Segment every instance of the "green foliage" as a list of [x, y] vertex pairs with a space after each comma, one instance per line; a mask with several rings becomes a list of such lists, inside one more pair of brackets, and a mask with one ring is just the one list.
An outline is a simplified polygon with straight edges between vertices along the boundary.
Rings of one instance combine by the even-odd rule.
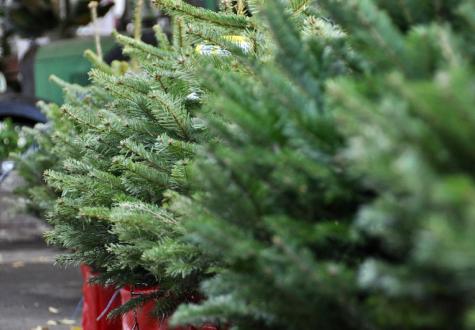
[[[472, 23], [465, 17], [471, 17], [475, 12], [470, 1], [441, 1], [436, 9], [430, 2], [402, 1], [403, 10], [398, 11], [387, 1], [373, 1], [347, 7], [335, 4], [331, 1], [322, 1], [322, 6], [334, 13], [338, 9], [338, 21], [347, 31], [372, 70], [372, 75], [339, 81], [331, 85], [331, 92], [339, 109], [339, 118], [349, 137], [349, 147], [344, 156], [352, 163], [352, 169], [378, 197], [360, 210], [354, 225], [359, 232], [379, 242], [380, 257], [366, 257], [359, 270], [358, 285], [368, 293], [367, 306], [368, 317], [376, 326], [388, 329], [449, 329], [473, 329], [474, 263], [472, 255], [474, 234], [473, 223], [474, 179], [471, 166], [474, 160], [472, 146], [474, 121], [473, 121], [475, 61], [471, 40], [475, 31]], [[393, 50], [398, 43], [397, 61], [389, 56], [372, 56], [376, 35]], [[368, 17], [370, 11], [386, 22], [384, 28], [375, 23], [369, 29], [362, 17]]]
[[277, 3], [260, 9], [256, 19], [265, 22], [272, 37], [271, 55], [263, 60], [242, 59], [246, 74], [221, 71], [212, 67], [205, 69], [209, 94], [204, 115], [215, 139], [209, 140], [194, 167], [195, 191], [193, 198], [175, 199], [174, 210], [185, 218], [189, 241], [196, 243], [212, 261], [210, 271], [217, 270], [217, 274], [202, 284], [207, 299], [204, 303], [180, 308], [173, 318], [178, 322], [229, 322], [239, 329], [358, 329], [365, 322], [358, 314], [354, 267], [361, 255], [358, 238], [351, 232], [351, 224], [359, 205], [368, 198], [358, 182], [348, 172], [345, 164], [337, 158], [345, 143], [325, 96], [325, 82], [349, 71], [347, 61], [349, 49], [343, 33], [322, 18], [305, 11], [294, 12]]
[[[86, 263], [100, 274], [95, 280], [117, 286], [159, 286], [159, 297], [152, 295], [157, 301], [157, 311], [159, 315], [171, 313], [182, 302], [195, 301], [199, 282], [208, 276], [206, 262], [197, 248], [181, 239], [184, 229], [180, 221], [168, 209], [169, 200], [177, 193], [185, 195], [189, 193], [189, 164], [199, 148], [199, 142], [208, 139], [202, 121], [197, 116], [205, 91], [196, 76], [198, 67], [205, 62], [220, 62], [220, 68], [229, 69], [235, 61], [231, 56], [206, 58], [195, 49], [197, 45], [208, 42], [212, 35], [221, 42], [221, 47], [229, 46], [230, 51], [242, 52], [236, 45], [217, 36], [232, 34], [249, 26], [239, 24], [248, 20], [231, 14], [217, 14], [211, 11], [198, 10], [189, 5], [163, 7], [171, 14], [181, 11], [185, 13], [175, 20], [174, 40], [169, 42], [157, 26], [156, 33], [161, 41], [158, 48], [121, 35], [116, 35], [117, 41], [124, 46], [124, 51], [140, 66], [136, 71], [133, 65], [127, 67], [118, 63], [108, 66], [90, 51], [85, 54], [95, 67], [90, 73], [92, 86], [84, 87], [68, 84], [56, 78], [52, 80], [64, 88], [67, 102], [59, 109], [61, 121], [66, 127], [54, 127], [54, 134], [47, 134], [52, 146], [45, 146], [46, 152], [55, 155], [54, 164], [44, 173], [49, 187], [59, 197], [49, 208], [47, 218], [54, 228], [45, 235], [49, 243], [68, 249], [70, 253], [61, 257], [60, 262], [68, 264]], [[210, 21], [201, 36], [190, 31], [194, 21]], [[50, 105], [47, 111], [57, 111], [56, 106]], [[247, 35], [257, 35], [254, 30]]]
[[[211, 140], [195, 166], [196, 194], [191, 198], [179, 198], [174, 207], [187, 221], [188, 239], [198, 245], [214, 262], [209, 265], [217, 274], [201, 285], [208, 298], [204, 303], [180, 307], [174, 316], [174, 322], [222, 321], [244, 329], [472, 329], [474, 301], [473, 220], [474, 183], [472, 169], [474, 58], [472, 45], [474, 8], [471, 1], [388, 1], [351, 1], [319, 0], [318, 10], [327, 17], [321, 22], [318, 17], [288, 18], [275, 3], [259, 12], [268, 19], [277, 48], [275, 62], [251, 63], [251, 77], [209, 72], [216, 84], [210, 83], [209, 109], [221, 113], [223, 121], [212, 116], [206, 118], [218, 141]], [[297, 33], [299, 22], [305, 22], [301, 34]]]
[[52, 164], [42, 163], [47, 168], [48, 194], [60, 197], [46, 206], [53, 229], [47, 236], [49, 242], [69, 249], [70, 254], [62, 257], [62, 262], [90, 264], [101, 275], [95, 280], [119, 286], [160, 286], [154, 294], [129, 303], [114, 313], [123, 312], [150, 298], [157, 302], [157, 315], [174, 313], [174, 324], [213, 322], [243, 329], [474, 329], [474, 226], [473, 129], [475, 7], [472, 0], [415, 1], [357, 0], [281, 1], [222, 1], [222, 12], [210, 12], [176, 0], [156, 0], [156, 4], [173, 17], [174, 34], [171, 42], [157, 26], [158, 48], [121, 35], [115, 36], [135, 63], [129, 67], [120, 62], [108, 67], [90, 51], [86, 55], [94, 64], [89, 88], [71, 85], [55, 80], [65, 88], [67, 102], [60, 110], [52, 104], [47, 109], [55, 133], [39, 134], [43, 160], [52, 155]]
[[48, 124], [38, 124], [33, 128], [23, 127], [21, 133], [26, 141], [26, 146], [18, 150], [13, 155], [17, 172], [23, 178], [24, 184], [17, 189], [17, 193], [27, 198], [29, 211], [43, 218], [52, 207], [55, 200], [58, 196], [52, 189], [45, 184], [43, 173], [47, 170], [59, 167], [59, 156], [55, 151], [54, 147], [56, 142], [53, 140], [62, 136], [61, 144], [66, 143], [66, 137], [69, 131], [73, 129], [69, 122], [62, 120], [60, 113], [59, 107], [53, 104], [47, 104], [41, 101], [38, 105], [48, 118], [49, 120]]
[[[177, 47], [157, 49], [126, 37], [118, 36], [118, 41], [124, 44], [126, 51], [140, 59], [147, 58], [146, 64], [141, 72], [115, 70], [88, 54], [97, 67], [91, 71], [92, 86], [88, 87], [71, 86], [63, 83], [69, 98], [61, 110], [75, 128], [67, 133], [69, 146], [56, 142], [54, 154], [61, 155], [62, 168], [48, 171], [46, 176], [50, 186], [59, 191], [61, 195], [49, 217], [54, 228], [47, 236], [49, 242], [72, 249], [71, 254], [63, 258], [64, 262], [85, 263], [93, 266], [102, 276], [98, 279], [119, 286], [126, 284], [139, 285], [151, 285], [159, 283], [162, 291], [175, 290], [179, 300], [186, 298], [188, 284], [175, 283], [168, 278], [163, 267], [149, 266], [142, 259], [142, 254], [158, 245], [165, 244], [177, 235], [173, 219], [168, 216], [166, 210], [159, 207], [164, 200], [164, 193], [168, 188], [186, 189], [186, 180], [179, 175], [185, 171], [186, 158], [193, 154], [193, 144], [200, 134], [193, 126], [191, 115], [185, 104], [190, 85], [180, 76], [185, 76], [183, 65], [179, 63], [181, 49]], [[167, 75], [162, 78], [158, 70], [168, 70]]]
[[18, 131], [10, 119], [7, 119], [0, 122], [0, 161], [6, 159], [9, 155], [13, 151], [17, 150], [18, 146], [18, 140], [19, 136]]

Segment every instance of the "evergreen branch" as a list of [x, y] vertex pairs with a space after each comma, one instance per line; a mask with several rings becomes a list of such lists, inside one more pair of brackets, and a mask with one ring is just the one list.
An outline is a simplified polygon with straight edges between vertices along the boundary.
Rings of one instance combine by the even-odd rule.
[[160, 24], [157, 24], [153, 26], [153, 28], [155, 35], [156, 40], [157, 39], [159, 47], [163, 49], [170, 50], [171, 46], [170, 42], [167, 36], [164, 32]]
[[74, 91], [78, 93], [85, 94], [87, 91], [85, 87], [75, 84], [71, 84], [63, 80], [57, 76], [55, 75], [49, 75], [49, 80], [65, 91], [70, 90]]
[[125, 140], [121, 141], [120, 145], [129, 151], [141, 157], [147, 161], [151, 166], [162, 172], [167, 173], [169, 169], [167, 168], [167, 164], [157, 155], [152, 151], [146, 150], [142, 144], [135, 144], [130, 138]]
[[185, 3], [180, 0], [153, 0], [156, 4], [171, 14], [175, 13], [179, 15], [184, 15], [189, 16], [195, 19], [207, 22], [226, 27], [242, 29], [256, 29], [256, 26], [254, 22], [245, 16], [223, 13], [218, 13], [208, 10], [190, 5]]
[[96, 68], [108, 74], [113, 74], [112, 68], [108, 65], [97, 55], [92, 51], [88, 49], [84, 53], [84, 57], [90, 61]]
[[311, 0], [291, 0], [290, 3], [293, 13], [293, 15], [297, 15], [304, 11], [310, 4], [313, 1]]
[[160, 75], [156, 75], [155, 77], [158, 82], [160, 83], [160, 87], [162, 88], [163, 92], [168, 93], [168, 89], [163, 82], [162, 76]]
[[82, 125], [99, 131], [101, 128], [95, 125], [95, 121], [89, 120], [91, 118], [86, 118], [83, 116], [77, 115], [76, 112], [72, 106], [68, 104], [65, 104], [60, 108], [62, 112], [67, 114], [70, 117], [76, 121], [77, 123]]
[[166, 52], [158, 48], [151, 45], [149, 45], [139, 40], [122, 35], [114, 31], [113, 35], [119, 44], [130, 47], [133, 49], [138, 49], [144, 52], [157, 57], [159, 58], [163, 58], [166, 56]]
[[[171, 117], [176, 126], [177, 129], [181, 136], [186, 139], [190, 139], [190, 128], [189, 115], [187, 112], [177, 100], [174, 100], [169, 96], [163, 92], [155, 91], [150, 96], [153, 106], [153, 102], [157, 102], [160, 106], [163, 112], [155, 115], [157, 119], [165, 128], [170, 129], [174, 129], [171, 127], [167, 117]], [[164, 117], [163, 114], [168, 115]]]
[[185, 46], [185, 41], [184, 43], [185, 37], [184, 25], [183, 18], [181, 17], [177, 16], [173, 18], [173, 36], [174, 46], [178, 49], [183, 49]]

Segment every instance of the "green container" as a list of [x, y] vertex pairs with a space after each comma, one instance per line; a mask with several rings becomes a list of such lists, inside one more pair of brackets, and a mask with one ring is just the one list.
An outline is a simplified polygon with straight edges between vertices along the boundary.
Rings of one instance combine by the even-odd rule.
[[[79, 38], [56, 41], [39, 48], [35, 58], [34, 68], [35, 86], [35, 94], [37, 98], [60, 104], [63, 102], [63, 94], [60, 88], [49, 81], [49, 76], [53, 74], [68, 82], [83, 85], [88, 85], [88, 73], [91, 67], [90, 63], [84, 58], [83, 54], [86, 49], [95, 49], [94, 38]], [[101, 38], [101, 42], [104, 55], [114, 47], [114, 40], [110, 37], [105, 38]]]
[[204, 0], [205, 6], [206, 8], [214, 10], [217, 8], [217, 1], [215, 0]]

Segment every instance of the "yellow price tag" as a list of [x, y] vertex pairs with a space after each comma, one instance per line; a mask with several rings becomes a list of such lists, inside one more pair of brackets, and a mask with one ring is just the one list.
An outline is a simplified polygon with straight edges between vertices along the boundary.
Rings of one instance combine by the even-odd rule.
[[[232, 54], [227, 50], [219, 46], [215, 45], [206, 44], [199, 44], [195, 47], [195, 51], [199, 54], [204, 55], [228, 56]], [[250, 52], [253, 48], [252, 41], [248, 38], [243, 36], [235, 35], [229, 35], [222, 38], [229, 42], [234, 44], [242, 49], [246, 53]]]
[[252, 50], [254, 48], [250, 39], [246, 37], [237, 35], [230, 35], [222, 37], [226, 40], [233, 43], [242, 49], [246, 52], [248, 52]]

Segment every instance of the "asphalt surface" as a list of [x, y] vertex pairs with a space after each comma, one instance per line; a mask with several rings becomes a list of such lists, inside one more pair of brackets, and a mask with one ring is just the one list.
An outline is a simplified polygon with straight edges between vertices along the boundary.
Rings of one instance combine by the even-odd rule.
[[60, 251], [47, 247], [42, 238], [42, 234], [48, 227], [44, 222], [26, 214], [24, 210], [24, 201], [15, 196], [12, 192], [19, 182], [19, 178], [13, 173], [0, 187], [0, 330], [55, 330], [72, 329], [72, 326], [80, 324], [80, 310], [78, 306], [81, 296], [81, 287], [82, 283], [79, 269], [73, 268], [64, 269], [54, 264], [55, 257]]

